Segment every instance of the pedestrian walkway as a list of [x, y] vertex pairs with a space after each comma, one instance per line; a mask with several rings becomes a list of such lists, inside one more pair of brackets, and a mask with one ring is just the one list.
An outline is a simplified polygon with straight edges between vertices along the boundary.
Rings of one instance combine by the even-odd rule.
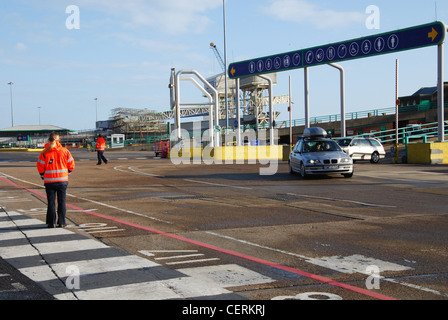
[[243, 298], [231, 292], [212, 279], [196, 279], [179, 270], [173, 270], [149, 260], [106, 245], [98, 241], [62, 228], [48, 229], [43, 222], [20, 214], [16, 212], [0, 210], [0, 257], [14, 268], [34, 282], [41, 288], [55, 298], [61, 300], [154, 300], [177, 299], [238, 300]]

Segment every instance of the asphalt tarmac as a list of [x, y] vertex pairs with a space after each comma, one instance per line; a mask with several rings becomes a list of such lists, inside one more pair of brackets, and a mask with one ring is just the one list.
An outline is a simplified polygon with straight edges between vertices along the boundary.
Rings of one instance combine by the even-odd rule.
[[[55, 237], [64, 237], [67, 246], [73, 242], [72, 256], [79, 250], [94, 250], [80, 248], [80, 242], [104, 250], [114, 250], [113, 259], [122, 254], [141, 266], [137, 273], [128, 270], [96, 271], [77, 258], [75, 263], [90, 276], [81, 277], [81, 290], [75, 291], [77, 299], [112, 299], [114, 292], [120, 294], [119, 298], [144, 299], [225, 299], [254, 301], [319, 299], [362, 300], [448, 300], [448, 270], [446, 264], [448, 236], [448, 166], [394, 165], [385, 162], [375, 165], [365, 162], [356, 162], [354, 178], [349, 179], [339, 176], [321, 176], [304, 180], [289, 173], [287, 162], [280, 162], [274, 175], [260, 175], [260, 170], [267, 164], [222, 164], [186, 163], [175, 165], [168, 159], [155, 158], [151, 152], [107, 153], [108, 165], [96, 166], [96, 154], [83, 151], [74, 151], [77, 167], [70, 177], [68, 204], [68, 234], [50, 234]], [[0, 204], [22, 227], [33, 225], [27, 237], [40, 250], [47, 262], [56, 263], [54, 270], [58, 273], [58, 261], [69, 257], [54, 256], [49, 233], [43, 238], [46, 205], [41, 181], [35, 168], [35, 154], [0, 153]], [[48, 297], [45, 285], [52, 283], [49, 279], [27, 283], [24, 278], [15, 280], [0, 281], [14, 298], [14, 283], [35, 284], [36, 294], [43, 298], [68, 298], [60, 293], [54, 292]], [[16, 263], [22, 272], [14, 274], [11, 269], [0, 272], [13, 278], [25, 272], [32, 277], [37, 271], [31, 262], [25, 269], [18, 264], [22, 256], [4, 249], [3, 257], [10, 265]], [[147, 285], [150, 292], [159, 287], [159, 295], [135, 295], [134, 286], [141, 291]], [[3, 246], [13, 245], [21, 236], [15, 232]], [[138, 275], [141, 270], [155, 270], [159, 278], [153, 280], [146, 271]], [[111, 278], [118, 276], [129, 279], [116, 284]], [[65, 280], [68, 276], [61, 271], [58, 278]], [[84, 237], [82, 241], [73, 239], [74, 234]], [[31, 288], [22, 292], [25, 300]], [[91, 240], [106, 247], [99, 248]]]

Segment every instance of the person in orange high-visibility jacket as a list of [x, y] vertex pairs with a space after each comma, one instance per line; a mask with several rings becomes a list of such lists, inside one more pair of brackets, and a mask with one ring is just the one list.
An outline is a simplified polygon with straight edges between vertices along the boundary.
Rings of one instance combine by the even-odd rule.
[[98, 161], [97, 165], [101, 165], [102, 164], [102, 160], [106, 165], [108, 162], [109, 161], [105, 158], [104, 153], [105, 149], [106, 151], [106, 143], [104, 138], [100, 135], [99, 135], [96, 143], [95, 148], [97, 151], [97, 155]]
[[41, 153], [37, 162], [37, 168], [39, 173], [44, 181], [47, 197], [47, 213], [46, 222], [49, 228], [53, 228], [56, 227], [56, 207], [55, 203], [57, 195], [58, 204], [57, 215], [58, 219], [57, 224], [58, 227], [66, 227], [66, 193], [69, 179], [69, 175], [75, 168], [75, 162], [70, 152], [60, 144], [60, 136], [56, 133], [50, 134], [49, 143], [45, 144], [45, 149]]

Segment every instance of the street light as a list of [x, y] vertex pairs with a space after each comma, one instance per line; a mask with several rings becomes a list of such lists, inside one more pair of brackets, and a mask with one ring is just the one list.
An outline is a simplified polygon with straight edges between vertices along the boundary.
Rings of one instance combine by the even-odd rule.
[[14, 120], [13, 103], [12, 86], [15, 83], [11, 82], [7, 84], [10, 86], [10, 90], [11, 104], [11, 113], [12, 127], [14, 127]]
[[95, 126], [96, 128], [96, 124], [98, 121], [98, 98], [93, 99], [96, 101], [96, 121]]
[[40, 112], [41, 107], [38, 107], [39, 122], [39, 127], [41, 125], [41, 121]]
[[227, 58], [227, 50], [226, 21], [226, 8], [225, 1], [227, 0], [223, 0], [223, 19], [224, 39], [224, 61], [226, 70], [225, 71], [225, 103], [226, 123], [226, 130], [228, 130], [229, 126], [229, 119], [228, 98], [228, 83]]

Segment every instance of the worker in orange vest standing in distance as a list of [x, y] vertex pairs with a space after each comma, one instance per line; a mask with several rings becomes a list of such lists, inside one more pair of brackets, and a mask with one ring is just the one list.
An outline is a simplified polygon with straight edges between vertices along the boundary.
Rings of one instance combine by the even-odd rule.
[[37, 162], [37, 168], [39, 173], [44, 181], [47, 197], [47, 211], [46, 222], [49, 228], [53, 228], [56, 227], [56, 206], [55, 202], [57, 197], [58, 206], [57, 211], [57, 227], [66, 227], [66, 193], [69, 179], [69, 175], [75, 168], [75, 162], [70, 152], [60, 144], [60, 136], [56, 133], [50, 133], [49, 142], [45, 145], [45, 149], [41, 153]]
[[106, 143], [104, 138], [100, 135], [98, 135], [98, 138], [95, 147], [97, 151], [98, 162], [97, 165], [101, 165], [102, 164], [102, 160], [106, 165], [108, 162], [109, 161], [105, 158], [104, 153], [105, 149], [106, 151]]

